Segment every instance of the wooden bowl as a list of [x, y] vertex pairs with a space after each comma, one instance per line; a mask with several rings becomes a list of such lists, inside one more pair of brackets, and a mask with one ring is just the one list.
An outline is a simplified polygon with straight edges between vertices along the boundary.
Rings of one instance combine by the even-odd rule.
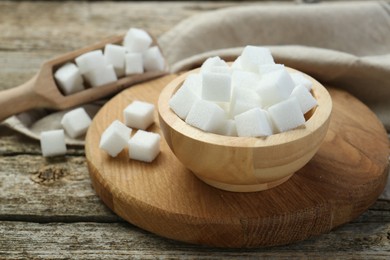
[[[189, 74], [198, 73], [200, 69], [195, 69], [177, 77], [164, 88], [159, 97], [158, 104], [159, 121], [164, 137], [170, 148], [182, 164], [190, 170], [200, 179], [210, 185], [223, 190], [238, 192], [250, 192], [266, 190], [281, 184], [286, 181], [312, 158], [320, 146], [326, 134], [329, 124], [332, 107], [331, 98], [327, 90], [317, 81], [305, 74], [303, 74], [313, 82], [312, 93], [319, 105], [305, 114], [306, 121], [305, 125], [289, 131], [261, 138], [251, 137], [231, 137], [205, 132], [186, 123], [169, 108], [169, 100], [182, 84]], [[287, 68], [291, 71], [295, 70]]]

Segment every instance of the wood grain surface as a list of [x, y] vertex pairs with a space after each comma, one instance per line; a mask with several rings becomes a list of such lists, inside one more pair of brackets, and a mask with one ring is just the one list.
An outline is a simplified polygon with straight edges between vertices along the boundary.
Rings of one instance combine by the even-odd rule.
[[[123, 150], [117, 157], [113, 158], [99, 148], [100, 135], [115, 118], [123, 122], [123, 109], [136, 99], [156, 104], [161, 91], [176, 75], [169, 76], [134, 86], [122, 92], [107, 103], [95, 117], [88, 131], [86, 141], [86, 156], [94, 188], [105, 204], [121, 217], [139, 227], [165, 237], [181, 241], [211, 246], [241, 248], [281, 245], [298, 241], [326, 232], [357, 217], [374, 203], [383, 190], [387, 176], [389, 150], [386, 132], [376, 116], [362, 103], [345, 92], [329, 88], [334, 106], [329, 129], [324, 142], [312, 160], [282, 185], [262, 192], [242, 193], [227, 192], [212, 187], [200, 181], [177, 160], [165, 141], [161, 141], [161, 153], [153, 163], [144, 163], [128, 159], [127, 149]], [[147, 130], [161, 133], [155, 110], [156, 123]]]
[[[70, 146], [65, 157], [49, 160], [42, 157], [38, 142], [0, 125], [0, 259], [161, 259], [246, 259], [271, 258], [298, 259], [306, 258], [323, 259], [388, 259], [390, 255], [390, 201], [380, 199], [358, 218], [328, 233], [297, 243], [286, 246], [245, 250], [225, 249], [192, 245], [161, 238], [127, 223], [104, 205], [92, 188], [84, 154], [84, 149]], [[7, 89], [24, 83], [35, 74], [44, 61], [62, 54], [90, 44], [112, 35], [123, 34], [131, 25], [145, 28], [157, 37], [161, 35], [183, 19], [193, 15], [230, 6], [254, 4], [288, 4], [279, 2], [267, 1], [251, 3], [238, 1], [198, 2], [159, 2], [158, 9], [155, 2], [139, 1], [130, 2], [114, 1], [91, 2], [83, 1], [0, 1], [0, 90]]]

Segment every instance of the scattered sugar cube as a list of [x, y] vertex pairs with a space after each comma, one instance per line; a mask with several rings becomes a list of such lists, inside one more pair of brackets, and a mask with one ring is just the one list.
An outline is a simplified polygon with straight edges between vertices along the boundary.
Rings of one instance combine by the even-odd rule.
[[113, 65], [109, 64], [101, 67], [95, 67], [94, 69], [87, 72], [84, 75], [92, 87], [98, 87], [115, 81], [118, 79], [115, 72]]
[[241, 57], [240, 62], [243, 69], [257, 73], [258, 71], [259, 66], [265, 64], [275, 64], [274, 60], [269, 49], [267, 48], [249, 45], [245, 47], [241, 55]]
[[220, 107], [216, 104], [212, 102], [200, 99], [194, 103], [189, 112], [186, 118], [185, 122], [188, 124], [207, 132], [215, 132], [223, 123], [225, 119], [226, 121], [225, 111]]
[[306, 87], [302, 85], [299, 85], [295, 87], [291, 94], [291, 96], [296, 97], [300, 105], [302, 113], [304, 114], [317, 105], [317, 100], [312, 96], [310, 92]]
[[160, 151], [160, 135], [158, 134], [141, 130], [138, 130], [134, 136], [128, 141], [129, 158], [145, 162], [152, 162], [156, 158]]
[[108, 64], [112, 64], [116, 73], [117, 77], [121, 77], [124, 76], [125, 72], [125, 57], [126, 49], [122, 46], [111, 44], [107, 44], [105, 47], [104, 52], [104, 56]]
[[163, 71], [165, 66], [165, 61], [160, 50], [157, 46], [155, 46], [148, 49], [148, 50], [143, 53], [143, 59], [144, 67], [146, 71]]
[[251, 89], [247, 88], [234, 88], [233, 91], [232, 98], [230, 104], [230, 108], [229, 113], [231, 117], [233, 117], [246, 111], [256, 107], [261, 107], [261, 102], [259, 97], [255, 91]]
[[75, 61], [79, 69], [81, 74], [84, 74], [98, 67], [105, 67], [107, 64], [102, 51], [100, 50], [94, 50], [96, 51], [91, 51], [83, 54], [79, 56], [75, 59]]
[[144, 72], [143, 63], [143, 58], [141, 53], [127, 53], [125, 56], [125, 73], [126, 75], [133, 74], [139, 74]]
[[40, 137], [40, 143], [43, 157], [48, 157], [60, 155], [65, 155], [67, 150], [66, 148], [64, 130], [60, 129], [62, 130], [55, 130], [45, 131], [41, 132]]
[[[177, 91], [172, 97], [169, 102], [169, 106], [181, 119], [185, 120], [192, 106], [196, 101], [200, 99], [200, 98], [193, 90], [191, 83], [184, 84], [186, 83], [184, 82], [181, 88], [177, 90]], [[187, 78], [186, 82], [189, 79]]]
[[268, 111], [277, 129], [282, 132], [293, 129], [305, 123], [305, 119], [302, 112], [298, 101], [296, 97], [290, 97], [290, 98], [274, 105], [269, 107]]
[[301, 73], [299, 72], [291, 72], [290, 75], [296, 87], [297, 85], [301, 85], [305, 86], [308, 90], [311, 90], [312, 86], [312, 82]]
[[262, 106], [266, 107], [270, 106], [288, 98], [294, 88], [294, 84], [291, 78], [286, 70], [278, 70], [273, 72], [265, 74], [261, 79], [258, 86], [256, 90], [262, 101]]
[[126, 34], [124, 40], [123, 44], [126, 49], [130, 52], [143, 52], [147, 50], [151, 45], [153, 40], [152, 39], [150, 35], [145, 31], [141, 29], [135, 28], [130, 28]]
[[217, 73], [205, 72], [202, 75], [202, 98], [206, 100], [213, 101], [225, 102], [229, 102], [231, 97], [231, 79], [230, 75]]
[[256, 89], [260, 80], [259, 74], [247, 71], [235, 70], [232, 74], [232, 87], [235, 88], [245, 88]]
[[126, 125], [133, 128], [143, 129], [144, 130], [148, 128], [154, 121], [154, 110], [155, 106], [153, 104], [141, 101], [135, 100], [125, 108], [123, 112]]
[[78, 67], [75, 64], [71, 63], [66, 63], [57, 70], [54, 74], [54, 78], [55, 78], [57, 82], [59, 87], [65, 95], [67, 95], [75, 93], [80, 91], [84, 89], [83, 80]]
[[130, 137], [130, 135], [132, 131], [132, 129], [128, 127], [119, 121], [115, 120], [106, 128], [101, 137], [99, 147], [108, 153], [110, 156], [115, 157], [125, 148]]
[[61, 124], [68, 135], [73, 138], [76, 138], [86, 133], [86, 132], [88, 128], [91, 123], [91, 119], [85, 110], [85, 109], [80, 107], [72, 110], [68, 112], [62, 117]]
[[228, 64], [218, 56], [214, 56], [216, 57], [211, 57], [207, 59], [206, 60], [202, 65], [200, 69], [201, 74], [202, 73], [206, 72], [210, 72], [210, 69], [214, 67], [228, 67]]
[[230, 136], [237, 136], [236, 123], [233, 119], [228, 119], [223, 122], [223, 124], [214, 132], [221, 135]]
[[254, 108], [234, 117], [236, 123], [236, 127], [238, 136], [243, 137], [253, 137], [268, 136], [273, 134], [271, 126], [267, 116], [266, 111], [259, 108]]
[[261, 75], [265, 75], [265, 74], [279, 70], [284, 70], [285, 68], [283, 64], [264, 64], [259, 66], [259, 74]]

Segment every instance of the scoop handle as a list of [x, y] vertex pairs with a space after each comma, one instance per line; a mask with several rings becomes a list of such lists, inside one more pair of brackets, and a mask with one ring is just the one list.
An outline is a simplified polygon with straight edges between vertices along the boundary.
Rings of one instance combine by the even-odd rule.
[[37, 76], [35, 76], [25, 83], [19, 86], [9, 89], [0, 92], [0, 123], [6, 119], [11, 116], [28, 110], [35, 107], [38, 107], [40, 103], [40, 98], [34, 91], [34, 85], [36, 81]]

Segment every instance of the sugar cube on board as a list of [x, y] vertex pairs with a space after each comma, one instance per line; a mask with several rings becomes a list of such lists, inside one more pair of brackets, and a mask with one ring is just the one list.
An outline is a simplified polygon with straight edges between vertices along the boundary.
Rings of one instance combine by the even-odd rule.
[[143, 57], [144, 69], [147, 71], [163, 71], [165, 66], [165, 61], [160, 49], [156, 46], [150, 48], [143, 53]]
[[59, 87], [65, 95], [67, 95], [75, 93], [80, 91], [84, 89], [83, 80], [78, 67], [74, 64], [69, 62], [60, 67], [54, 74], [54, 77]]
[[153, 40], [152, 39], [150, 35], [145, 31], [141, 29], [135, 28], [130, 28], [126, 34], [124, 38], [123, 45], [128, 51], [129, 52], [143, 52], [147, 50], [151, 45]]
[[261, 76], [266, 74], [272, 72], [279, 70], [284, 70], [285, 68], [283, 64], [263, 64], [259, 66], [259, 73]]
[[295, 87], [291, 94], [291, 96], [296, 97], [300, 105], [302, 113], [304, 114], [317, 105], [317, 100], [312, 96], [310, 92], [306, 87], [302, 85], [299, 85]]
[[160, 135], [158, 134], [141, 130], [138, 130], [134, 136], [128, 141], [128, 146], [129, 158], [145, 162], [152, 162], [156, 158], [160, 151]]
[[44, 157], [48, 157], [62, 155], [66, 154], [65, 134], [63, 129], [59, 129], [61, 130], [55, 130], [45, 131], [41, 132], [40, 137], [40, 142], [42, 154]]
[[268, 111], [276, 127], [280, 132], [284, 132], [295, 128], [305, 123], [305, 119], [301, 110], [298, 100], [294, 97], [290, 97], [290, 98], [274, 105], [268, 108]]
[[215, 103], [201, 99], [199, 99], [194, 103], [189, 112], [186, 118], [185, 122], [188, 124], [207, 132], [215, 132], [223, 123], [226, 118], [225, 111]]
[[309, 90], [311, 90], [312, 86], [312, 81], [305, 77], [302, 73], [298, 72], [291, 72], [290, 75], [296, 87], [298, 85], [303, 85], [305, 87]]
[[240, 57], [241, 57], [240, 62], [243, 69], [254, 72], [258, 72], [258, 68], [260, 65], [267, 64], [275, 64], [274, 60], [269, 49], [267, 48], [249, 45], [245, 47]]
[[125, 73], [126, 75], [133, 74], [139, 74], [144, 72], [143, 63], [143, 58], [141, 53], [127, 53], [125, 56]]
[[230, 75], [217, 73], [205, 72], [202, 75], [202, 98], [206, 100], [212, 101], [225, 102], [229, 102], [231, 97], [231, 79]]
[[81, 74], [84, 74], [92, 70], [97, 67], [105, 67], [107, 64], [102, 51], [100, 50], [95, 50], [83, 54], [79, 56], [75, 59], [75, 61], [79, 69]]
[[196, 101], [200, 99], [200, 98], [193, 90], [193, 88], [191, 88], [191, 84], [183, 84], [181, 88], [177, 90], [177, 91], [172, 97], [169, 102], [170, 107], [181, 119], [185, 120], [192, 106]]
[[254, 108], [234, 117], [236, 123], [236, 127], [238, 136], [243, 137], [253, 137], [268, 136], [273, 134], [271, 126], [265, 111], [259, 108]]
[[110, 64], [108, 65], [96, 67], [93, 69], [89, 71], [84, 74], [85, 77], [92, 87], [97, 87], [114, 82], [118, 79], [114, 69], [113, 65]]
[[265, 74], [261, 79], [257, 88], [257, 92], [260, 97], [262, 101], [262, 106], [266, 107], [270, 106], [288, 98], [294, 88], [294, 84], [291, 78], [286, 70], [278, 70], [273, 72]]
[[228, 67], [228, 64], [218, 56], [214, 56], [216, 57], [211, 57], [207, 59], [206, 60], [202, 65], [200, 69], [200, 73], [207, 72], [209, 72], [212, 67], [217, 67], [215, 66], [224, 67]]
[[122, 46], [111, 44], [107, 44], [105, 47], [104, 52], [104, 56], [108, 64], [112, 64], [117, 75], [117, 77], [122, 77], [125, 73], [125, 57], [126, 49]]
[[103, 150], [107, 152], [110, 156], [115, 157], [126, 147], [132, 131], [132, 129], [128, 127], [118, 120], [115, 120], [107, 127], [101, 136], [99, 147]]
[[146, 102], [135, 100], [124, 109], [123, 113], [126, 125], [133, 128], [136, 128], [144, 130], [148, 128], [154, 121], [154, 110], [155, 106], [153, 104]]
[[86, 133], [86, 132], [88, 128], [91, 123], [91, 119], [85, 110], [85, 109], [80, 107], [72, 110], [63, 115], [61, 122], [61, 124], [68, 135], [73, 138], [76, 138]]
[[258, 83], [260, 79], [259, 75], [256, 73], [247, 71], [235, 70], [232, 74], [232, 87], [237, 88], [245, 88], [256, 89], [258, 85]]

